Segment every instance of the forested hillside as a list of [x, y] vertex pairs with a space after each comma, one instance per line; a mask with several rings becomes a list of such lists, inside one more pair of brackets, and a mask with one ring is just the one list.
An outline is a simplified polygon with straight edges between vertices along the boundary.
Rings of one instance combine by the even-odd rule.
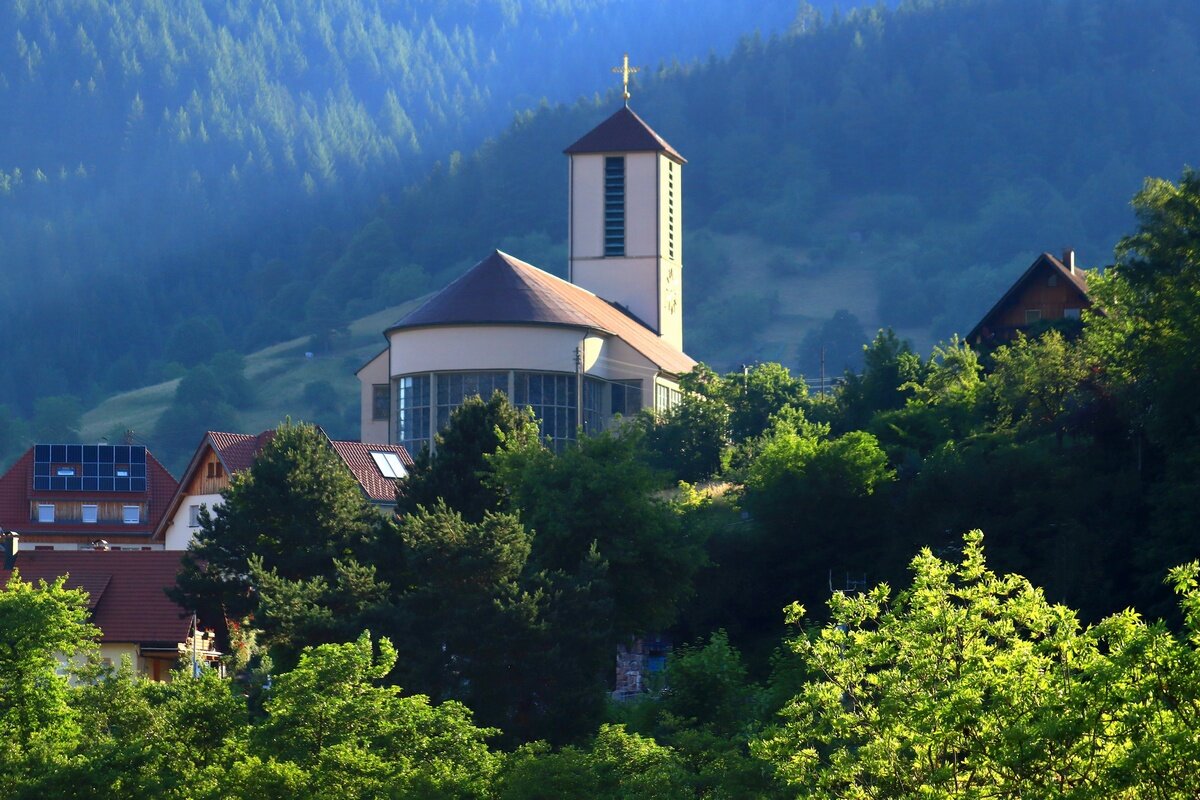
[[156, 365], [189, 357], [164, 345], [172, 327], [197, 314], [218, 318], [232, 347], [273, 340], [271, 325], [248, 329], [231, 321], [267, 316], [256, 311], [294, 271], [276, 275], [267, 264], [270, 258], [328, 253], [314, 229], [356, 226], [381, 195], [397, 192], [435, 163], [504, 129], [515, 113], [544, 101], [570, 101], [613, 84], [608, 70], [627, 48], [642, 65], [726, 53], [744, 31], [786, 29], [795, 15], [793, 0], [683, 15], [668, 0], [507, 0], [495, 3], [356, 0], [288, 0], [212, 2], [208, 0], [17, 0], [0, 8], [0, 316], [22, 333], [23, 346], [0, 360], [0, 376], [24, 414], [37, 396], [68, 392], [85, 397], [150, 381]]
[[[720, 368], [761, 359], [782, 361], [811, 374], [823, 343], [831, 374], [853, 361], [878, 325], [891, 325], [923, 345], [968, 328], [1040, 251], [1075, 247], [1084, 266], [1103, 264], [1130, 219], [1128, 200], [1146, 175], [1173, 175], [1194, 159], [1200, 130], [1200, 6], [1168, 0], [1096, 2], [1089, 0], [910, 0], [891, 12], [884, 6], [832, 16], [803, 4], [783, 34], [745, 39], [731, 55], [644, 71], [638, 77], [632, 106], [689, 159], [684, 192], [686, 348]], [[7, 325], [22, 332], [22, 347], [0, 360], [0, 374], [21, 416], [32, 418], [35, 397], [70, 393], [85, 398], [170, 377], [224, 349], [245, 350], [294, 336], [312, 336], [317, 350], [349, 320], [433, 290], [497, 245], [552, 271], [565, 268], [565, 164], [559, 152], [619, 103], [615, 93], [519, 114], [512, 126], [468, 156], [452, 153], [412, 186], [373, 165], [371, 142], [402, 150], [395, 136], [370, 134], [335, 158], [334, 184], [322, 183], [299, 122], [281, 125], [292, 137], [255, 151], [251, 123], [229, 123], [231, 160], [210, 173], [167, 152], [205, 154], [186, 98], [164, 99], [147, 91], [156, 131], [169, 130], [182, 107], [192, 138], [156, 138], [154, 147], [127, 146], [125, 160], [188, 165], [171, 180], [209, 194], [202, 209], [183, 214], [151, 192], [134, 193], [146, 213], [121, 212], [136, 225], [80, 210], [68, 220], [30, 214], [27, 197], [72, 191], [78, 164], [50, 164], [5, 198], [9, 260]], [[536, 75], [580, 47], [598, 85], [612, 79], [602, 30], [623, 29], [616, 4], [531, 5], [515, 29], [542, 37], [566, 16], [591, 19], [556, 50], [511, 46], [513, 63], [531, 61]], [[79, 258], [61, 256], [67, 247], [104, 256], [106, 236], [77, 234], [92, 225], [154, 251], [82, 278]], [[414, 101], [399, 67], [368, 84], [400, 99], [423, 158], [434, 148], [424, 94]], [[306, 172], [317, 187], [314, 215], [297, 214], [252, 178], [266, 163], [303, 195]], [[355, 230], [338, 226], [353, 186], [370, 184], [381, 197]], [[308, 67], [349, 87], [358, 59], [328, 50]], [[171, 225], [187, 226], [205, 241], [181, 253], [149, 247]], [[297, 118], [342, 119], [294, 102]], [[470, 102], [504, 109], [495, 87]], [[270, 94], [243, 86], [243, 108]], [[374, 60], [418, 71], [413, 58], [390, 62], [374, 49]], [[342, 90], [312, 96], [334, 108]], [[228, 27], [253, 42], [250, 22]], [[490, 74], [513, 73], [500, 56]], [[85, 160], [86, 185], [101, 181]], [[44, 13], [18, 5], [23, 21]], [[749, 19], [733, 11], [723, 29]], [[86, 139], [91, 129], [75, 118], [73, 128]], [[292, 69], [281, 54], [271, 69]], [[223, 127], [205, 124], [210, 141]], [[508, 30], [497, 16], [488, 30]], [[445, 128], [446, 143], [462, 133]]]

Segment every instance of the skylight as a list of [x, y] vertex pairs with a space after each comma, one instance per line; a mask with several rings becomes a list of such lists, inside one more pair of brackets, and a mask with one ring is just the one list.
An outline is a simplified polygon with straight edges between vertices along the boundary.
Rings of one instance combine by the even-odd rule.
[[387, 478], [396, 479], [406, 476], [406, 471], [397, 454], [392, 452], [370, 451], [370, 453], [375, 462], [377, 467], [382, 475]]

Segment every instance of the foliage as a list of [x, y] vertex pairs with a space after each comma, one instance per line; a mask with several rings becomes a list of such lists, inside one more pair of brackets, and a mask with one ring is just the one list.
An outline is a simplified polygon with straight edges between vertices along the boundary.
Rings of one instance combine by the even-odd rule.
[[503, 392], [497, 391], [486, 401], [477, 397], [469, 397], [451, 413], [448, 424], [435, 435], [435, 448], [416, 455], [414, 468], [397, 483], [397, 513], [401, 515], [414, 513], [421, 507], [431, 509], [442, 500], [471, 522], [479, 522], [487, 511], [499, 508], [499, 497], [484, 478], [490, 470], [486, 458], [508, 440], [536, 440], [538, 436], [536, 422], [528, 412], [517, 410]]
[[[1195, 777], [1174, 771], [1179, 758], [1190, 758], [1196, 732], [1177, 704], [1194, 693], [1196, 644], [1126, 611], [1084, 631], [1071, 609], [1047, 602], [1042, 592], [1018, 575], [998, 576], [986, 567], [979, 532], [966, 536], [960, 563], [950, 563], [925, 550], [912, 562], [913, 584], [892, 601], [886, 584], [857, 595], [835, 593], [830, 602], [832, 618], [816, 638], [798, 637], [791, 644], [815, 674], [783, 711], [784, 722], [757, 743], [757, 752], [773, 762], [794, 788], [811, 797], [865, 797], [879, 791], [890, 797], [965, 797], [999, 793], [1003, 796], [1184, 797], [1194, 791]], [[1197, 566], [1172, 573], [1186, 610], [1195, 610]], [[804, 609], [793, 605], [790, 618], [798, 622]]]
[[575, 571], [592, 550], [607, 564], [607, 580], [613, 605], [613, 630], [620, 635], [659, 630], [675, 618], [680, 603], [691, 592], [691, 578], [703, 561], [702, 544], [681, 526], [678, 514], [654, 492], [662, 487], [662, 478], [640, 462], [638, 430], [627, 427], [618, 432], [586, 437], [557, 455], [537, 443], [508, 443], [488, 459], [509, 506], [520, 513], [522, 520], [535, 532], [532, 559], [541, 569]]
[[859, 373], [847, 373], [843, 385], [837, 395], [841, 413], [842, 427], [847, 430], [862, 430], [875, 413], [901, 408], [905, 403], [912, 386], [921, 382], [922, 361], [907, 341], [901, 341], [891, 329], [879, 331], [874, 340], [864, 347], [863, 371]]
[[[285, 422], [278, 428], [249, 468], [234, 475], [220, 505], [211, 513], [201, 510], [200, 528], [185, 557], [175, 596], [187, 607], [217, 610], [227, 618], [242, 619], [259, 607], [251, 572], [252, 558], [259, 576], [269, 573], [291, 581], [319, 578], [333, 582], [344, 580], [354, 561], [388, 524], [363, 497], [360, 488], [320, 430], [309, 424]], [[269, 615], [258, 622], [274, 633]]]
[[41, 582], [36, 586], [22, 581], [17, 570], [10, 575], [0, 595], [0, 628], [4, 633], [0, 648], [0, 784], [20, 781], [22, 773], [44, 764], [53, 764], [77, 742], [81, 733], [77, 712], [71, 705], [67, 671], [60, 671], [59, 657], [86, 660], [94, 650], [99, 631], [88, 621], [87, 595], [80, 590], [66, 589], [62, 578], [51, 584]]

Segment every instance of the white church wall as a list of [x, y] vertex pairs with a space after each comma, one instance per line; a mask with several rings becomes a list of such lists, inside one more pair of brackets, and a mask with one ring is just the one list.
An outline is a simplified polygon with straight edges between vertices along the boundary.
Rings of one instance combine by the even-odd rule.
[[[658, 246], [659, 236], [658, 153], [626, 153], [625, 160], [626, 179], [625, 190], [625, 258], [645, 258], [656, 259], [659, 254]], [[611, 299], [617, 299], [612, 296], [596, 292]]]
[[360, 440], [366, 442], [389, 442], [389, 419], [375, 420], [373, 416], [373, 386], [377, 384], [390, 384], [388, 351], [384, 350], [360, 369], [357, 374], [360, 384]]
[[575, 267], [576, 283], [602, 298], [627, 306], [632, 313], [652, 328], [656, 327], [658, 320], [658, 262], [656, 258], [615, 258], [576, 262]]
[[[569, 211], [569, 258], [573, 260], [583, 258], [603, 258], [604, 168], [604, 155], [576, 155], [570, 158], [571, 179], [570, 184], [571, 193]], [[578, 279], [572, 276], [573, 282], [578, 283]]]
[[541, 326], [504, 326], [469, 325], [465, 326], [443, 326], [397, 330], [390, 334], [391, 352], [390, 372], [392, 377], [414, 373], [463, 370], [476, 371], [509, 369], [535, 371], [575, 372], [576, 368], [576, 352], [584, 338], [582, 332], [576, 329]]

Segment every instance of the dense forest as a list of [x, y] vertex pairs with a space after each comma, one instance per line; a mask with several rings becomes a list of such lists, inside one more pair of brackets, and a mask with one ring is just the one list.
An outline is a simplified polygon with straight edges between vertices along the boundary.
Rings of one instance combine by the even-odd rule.
[[[687, 377], [689, 392], [666, 414], [648, 412], [557, 452], [540, 439], [532, 413], [513, 408], [502, 393], [466, 401], [397, 487], [397, 517], [378, 514], [315, 426], [286, 421], [212, 514], [205, 509], [173, 595], [220, 625], [231, 678], [204, 667], [161, 685], [96, 660], [86, 594], [59, 584], [31, 586], [13, 575], [0, 596], [0, 623], [9, 635], [0, 653], [0, 798], [103, 797], [126, 792], [169, 798], [718, 798], [975, 797], [1188, 798], [1200, 793], [1200, 582], [1194, 496], [1200, 462], [1199, 365], [1191, 355], [1200, 332], [1200, 173], [1186, 169], [1179, 181], [1149, 180], [1135, 198], [1136, 226], [1119, 243], [1107, 274], [1088, 275], [1098, 305], [1072, 327], [1045, 325], [996, 348], [975, 351], [953, 337], [924, 358], [884, 330], [833, 393], [816, 395], [779, 363], [722, 375], [702, 365]], [[674, 641], [673, 652], [633, 698], [610, 698], [615, 649], [640, 637]], [[56, 653], [79, 652], [76, 682], [60, 672]]]
[[[288, 282], [269, 259], [330, 251], [320, 231], [355, 225], [377, 201], [506, 127], [515, 113], [548, 101], [570, 101], [613, 85], [608, 69], [628, 47], [648, 65], [727, 52], [744, 32], [785, 30], [795, 14], [793, 2], [724, 8], [721, 14], [677, 15], [671, 2], [610, 0], [402, 3], [355, 0], [324, 2], [163, 2], [159, 0], [62, 0], [5, 3], [0, 15], [0, 264], [0, 314], [23, 333], [24, 346], [0, 360], [0, 372], [23, 416], [29, 416], [35, 397], [68, 393], [85, 398], [154, 380], [164, 362], [188, 362], [188, 354], [162, 347], [163, 331], [207, 315], [217, 319], [232, 347], [273, 340], [278, 314], [247, 313]], [[243, 294], [252, 283], [261, 289], [253, 298]]]

